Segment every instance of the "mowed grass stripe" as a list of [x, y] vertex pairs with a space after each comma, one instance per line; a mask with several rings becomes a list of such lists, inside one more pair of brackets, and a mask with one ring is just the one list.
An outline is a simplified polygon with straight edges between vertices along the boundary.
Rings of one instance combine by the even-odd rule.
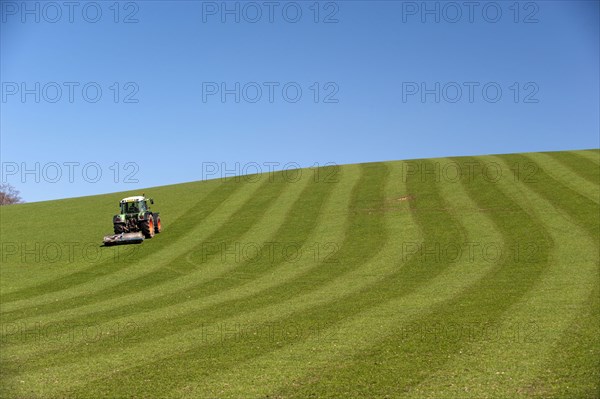
[[[24, 319], [18, 322], [30, 327], [38, 325], [51, 326], [56, 336], [73, 325], [85, 326], [102, 331], [112, 331], [115, 325], [123, 325], [132, 324], [143, 330], [146, 324], [160, 321], [166, 317], [171, 317], [175, 314], [210, 306], [223, 301], [221, 295], [214, 295], [191, 299], [189, 295], [190, 289], [205, 281], [209, 281], [224, 275], [239, 267], [239, 263], [222, 261], [214, 258], [205, 263], [196, 271], [155, 287], [149, 292], [141, 292], [95, 304], [36, 318]], [[266, 215], [241, 238], [242, 242], [269, 241], [279, 228], [277, 221], [282, 220], [303, 193], [311, 178], [302, 176], [301, 181], [296, 182], [279, 197], [277, 202], [271, 205]], [[82, 341], [64, 340], [30, 340], [27, 335], [23, 336], [8, 333], [4, 338], [6, 343], [1, 354], [15, 362], [27, 363], [31, 357], [42, 357], [70, 350], [74, 346], [86, 344]], [[152, 303], [157, 304], [169, 297], [174, 298], [178, 297], [185, 293], [186, 301], [155, 309]]]
[[[336, 184], [323, 181], [316, 183], [309, 183], [294, 205], [286, 215], [286, 219], [275, 234], [273, 239], [285, 242], [294, 239], [294, 242], [302, 244], [320, 222], [320, 211]], [[217, 306], [207, 309], [199, 310], [195, 307], [188, 306], [185, 311], [181, 311], [175, 305], [173, 310], [160, 312], [162, 301], [155, 300], [147, 302], [148, 308], [144, 310], [160, 313], [162, 317], [147, 325], [143, 325], [145, 316], [138, 305], [134, 308], [134, 314], [140, 313], [140, 324], [144, 326], [136, 335], [136, 340], [140, 342], [146, 339], [155, 340], [177, 333], [182, 333], [197, 326], [199, 319], [208, 317], [207, 315], [217, 318], [222, 317], [223, 311]], [[98, 353], [122, 349], [122, 345], [117, 342], [106, 342], [93, 345], [78, 347], [67, 353], [61, 353], [57, 350], [55, 356], [30, 360], [28, 364], [28, 369], [33, 370], [47, 366], [48, 362], [52, 363], [59, 359], [65, 358], [65, 363], [79, 359], [83, 355], [92, 356], [97, 349]], [[224, 282], [230, 287], [241, 285], [243, 281], [232, 279], [215, 279], [205, 285], [202, 289], [188, 290], [182, 293], [177, 293], [177, 298], [189, 302], [192, 295], [197, 300], [209, 294], [210, 286]], [[264, 271], [258, 271], [256, 277], [265, 272], [280, 265], [284, 260], [280, 255], [273, 263], [267, 258], [261, 264]], [[246, 274], [253, 267], [257, 273], [256, 265], [249, 263], [240, 266], [246, 268]], [[110, 310], [106, 312], [107, 317], [115, 317], [115, 310]], [[230, 311], [235, 309], [224, 305], [223, 307]], [[246, 302], [243, 298], [238, 302]], [[172, 304], [166, 302], [164, 306]]]
[[[569, 167], [557, 163], [556, 159], [544, 153], [532, 153], [527, 156], [547, 174], [556, 180], [560, 181], [564, 185], [586, 197], [596, 203], [600, 203], [600, 185], [597, 181], [595, 184], [584, 178]], [[519, 180], [524, 183], [533, 184], [537, 182], [537, 178], [534, 174], [530, 179]]]
[[2, 300], [3, 305], [20, 300], [37, 297], [41, 295], [72, 288], [73, 286], [85, 283], [127, 267], [132, 263], [138, 263], [143, 262], [159, 250], [172, 244], [177, 237], [181, 237], [192, 230], [217, 208], [230, 196], [240, 188], [241, 184], [233, 184], [229, 181], [225, 181], [207, 195], [191, 206], [186, 214], [167, 227], [173, 239], [169, 240], [161, 240], [157, 239], [155, 243], [139, 253], [135, 259], [127, 259], [122, 262], [111, 262], [111, 258], [104, 262], [86, 267], [71, 274], [37, 285], [3, 295]]
[[574, 171], [582, 177], [586, 179], [591, 183], [595, 185], [598, 185], [600, 181], [600, 166], [596, 163], [589, 159], [580, 155], [579, 153], [573, 152], [549, 152], [547, 153], [542, 153], [550, 156], [558, 162]]
[[564, 333], [560, 341], [556, 343], [550, 356], [551, 360], [546, 363], [536, 379], [529, 384], [524, 391], [534, 398], [596, 398], [600, 396], [600, 328], [598, 324], [600, 317], [600, 275], [596, 274], [595, 279], [595, 288], [582, 308], [572, 321], [570, 326]]
[[[494, 326], [506, 310], [515, 303], [532, 287], [543, 272], [548, 258], [548, 236], [540, 222], [530, 216], [491, 182], [480, 179], [463, 180], [464, 188], [482, 210], [497, 207], [510, 208], [512, 212], [493, 212], [487, 213], [502, 234], [504, 244], [504, 253], [520, 242], [534, 240], [544, 245], [539, 252], [539, 260], [534, 267], [526, 268], [522, 261], [516, 261], [506, 256], [484, 277], [453, 299], [424, 316], [414, 320], [414, 324], [434, 333], [437, 328], [467, 325], [471, 323], [485, 323]], [[390, 336], [341, 365], [321, 374], [317, 382], [310, 377], [301, 388], [288, 393], [301, 398], [311, 392], [317, 391], [326, 396], [330, 396], [350, 385], [354, 387], [353, 396], [375, 396], [394, 395], [401, 391], [408, 392], [432, 373], [442, 368], [454, 356], [460, 356], [459, 351], [464, 344], [462, 339], [449, 339], [436, 333], [410, 334], [407, 338], [402, 330]], [[468, 162], [481, 162], [475, 158], [452, 158], [454, 162], [460, 163], [464, 171]]]
[[[173, 397], [285, 397], [293, 394], [298, 384], [302, 384], [303, 380], [319, 379], [322, 372], [341, 364], [358, 352], [370, 347], [392, 332], [400, 330], [413, 318], [428, 311], [433, 306], [450, 299], [483, 276], [495, 264], [491, 261], [483, 265], [474, 265], [468, 255], [459, 256], [427, 284], [422, 284], [410, 292], [397, 285], [398, 293], [394, 295], [382, 294], [379, 302], [329, 328], [324, 328], [304, 341], [284, 346], [272, 352], [218, 373], [208, 379], [198, 379], [187, 382], [168, 396]], [[407, 212], [401, 209], [390, 209], [385, 220], [391, 235], [386, 251], [391, 250], [390, 256], [380, 260], [397, 272], [410, 257], [403, 248], [404, 243], [411, 248], [417, 246], [432, 245], [432, 241], [423, 242], [416, 219], [417, 212]], [[466, 236], [458, 237], [465, 242], [477, 240], [496, 243], [501, 241], [500, 235], [483, 213], [460, 213]], [[475, 208], [460, 185], [440, 185], [440, 198], [444, 198], [446, 208], [452, 204], [459, 204], [467, 209]], [[392, 163], [391, 182], [387, 190], [387, 198], [402, 198], [409, 192], [403, 183], [402, 168], [399, 163]], [[353, 397], [352, 384], [335, 393], [337, 397]], [[360, 299], [353, 294], [338, 301], [349, 303]], [[433, 263], [445, 262], [444, 256], [436, 259], [430, 255], [428, 260]], [[265, 370], [260, 376], [260, 384], [256, 384], [256, 370]], [[423, 263], [423, 267], [434, 268]], [[413, 258], [409, 262], [418, 260]]]
[[[352, 197], [353, 201], [351, 207], [352, 210], [350, 218], [355, 217], [361, 219], [365, 219], [363, 215], [355, 209], [357, 205], [366, 206], [369, 204], [373, 205], [373, 200], [368, 199], [380, 196], [380, 189], [378, 183], [387, 176], [370, 175], [369, 171], [382, 169], [380, 165], [370, 165], [361, 167], [366, 170], [361, 177], [361, 182], [367, 182], [370, 184], [364, 185], [358, 184], [353, 191]], [[245, 319], [252, 318], [265, 313], [260, 309], [250, 313], [246, 313], [246, 309], [244, 305], [248, 302], [244, 300], [237, 306], [228, 305], [209, 313], [203, 312], [204, 316], [200, 315], [200, 320], [209, 320], [215, 318], [214, 322], [219, 322], [219, 313], [228, 315], [237, 315], [238, 319]], [[142, 373], [150, 373], [154, 374], [157, 370], [156, 367], [161, 368], [176, 360], [174, 355], [164, 359], [162, 355], [158, 360], [149, 364], [134, 368], [110, 377], [109, 381], [120, 381], [121, 378], [130, 378], [126, 375]], [[206, 342], [198, 342], [197, 347], [183, 353], [182, 356], [195, 358], [199, 356], [191, 354], [201, 352], [203, 356], [209, 356], [204, 352], [211, 351], [223, 351], [224, 347], [220, 346], [206, 345]], [[269, 305], [266, 314], [271, 314], [270, 318], [273, 319], [273, 312], [278, 313], [279, 306], [272, 304], [276, 300], [283, 300], [267, 294], [261, 302], [255, 300], [251, 302], [252, 307], [260, 304]], [[102, 389], [106, 389], [106, 381], [100, 381], [97, 386]], [[160, 373], [168, 380], [173, 378], [168, 377], [168, 371], [163, 369]], [[233, 359], [227, 359], [233, 364], [237, 360]], [[297, 306], [303, 306], [303, 302], [297, 302]], [[173, 370], [177, 372], [187, 372], [183, 370]], [[197, 328], [200, 324], [198, 320], [195, 327]], [[83, 392], [88, 388], [83, 388], [81, 392]], [[114, 384], [114, 388], [119, 384]], [[79, 389], [76, 394], [80, 394]], [[387, 169], [383, 167], [384, 172]], [[257, 351], [261, 348], [255, 348]], [[360, 198], [360, 202], [356, 200]]]
[[[598, 205], [590, 199], [562, 183], [548, 174], [538, 164], [538, 169], [535, 182], [530, 183], [529, 187], [554, 204], [556, 209], [564, 211], [571, 219], [585, 230], [590, 237], [597, 239], [600, 235], [600, 216], [598, 212]], [[517, 154], [511, 154], [502, 157], [503, 161], [508, 164], [511, 162], [534, 162], [534, 160], [523, 155]]]
[[[517, 397], [525, 395], [543, 395], [547, 388], [531, 382], [534, 378], [555, 361], [549, 350], [560, 338], [562, 333], [585, 308], [590, 294], [597, 282], [598, 253], [594, 243], [579, 226], [575, 224], [563, 213], [556, 210], [552, 204], [529, 188], [527, 183], [499, 180], [498, 187], [515, 201], [525, 205], [527, 211], [543, 222], [554, 244], [551, 250], [549, 266], [540, 279], [521, 299], [505, 312], [496, 329], [487, 333], [486, 338], [461, 347], [462, 354], [410, 392], [410, 397], [463, 398], [500, 397]], [[524, 242], [520, 256], [529, 257], [535, 250], [536, 246], [526, 247], [532, 242]], [[501, 163], [502, 158], [486, 158]], [[571, 397], [584, 397], [577, 394]]]
[[[30, 308], [17, 310], [14, 314], [20, 319], [37, 315], [48, 315], [53, 313], [91, 304], [95, 302], [123, 296], [128, 294], [151, 289], [155, 286], [190, 272], [196, 267], [184, 261], [187, 254], [183, 253], [173, 259], [168, 266], [150, 270], [149, 272], [123, 282], [89, 294], [63, 300], [58, 300], [45, 304], [40, 304]], [[224, 243], [235, 242], [259, 220], [272, 202], [277, 200], [284, 189], [292, 183], [284, 179], [283, 173], [274, 173], [271, 179], [265, 179], [258, 190], [235, 212], [228, 217], [215, 232], [210, 235], [206, 241]], [[18, 318], [11, 319], [11, 313], [5, 313], [2, 318], [6, 321], [14, 321]], [[200, 250], [205, 242], [201, 242], [193, 250]], [[241, 184], [234, 181], [230, 181], [226, 184]], [[177, 232], [170, 231], [169, 234], [177, 234]], [[204, 254], [208, 257], [211, 254]]]
[[599, 166], [600, 166], [600, 149], [591, 149], [589, 150], [585, 150], [575, 151], [577, 154], [591, 161], [595, 164]]

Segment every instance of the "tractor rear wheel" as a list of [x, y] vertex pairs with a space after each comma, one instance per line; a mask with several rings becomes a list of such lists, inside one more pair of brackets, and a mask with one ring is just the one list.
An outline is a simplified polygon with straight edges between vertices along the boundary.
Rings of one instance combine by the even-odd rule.
[[120, 223], [116, 223], [115, 225], [114, 223], [114, 233], [116, 234], [120, 234], [125, 232], [125, 225]]
[[153, 218], [151, 215], [149, 218], [141, 223], [141, 229], [146, 239], [150, 239], [154, 237], [155, 233], [154, 223]]
[[159, 215], [156, 219], [155, 228], [155, 233], [159, 234], [162, 230], [162, 226], [160, 217]]

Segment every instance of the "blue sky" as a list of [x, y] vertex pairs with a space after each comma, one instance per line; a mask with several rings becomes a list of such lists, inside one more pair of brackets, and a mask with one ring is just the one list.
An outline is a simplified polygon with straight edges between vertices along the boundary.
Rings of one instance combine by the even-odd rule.
[[599, 7], [596, 1], [452, 2], [355, 1], [257, 2], [145, 1], [131, 2], [2, 2], [0, 39], [2, 180], [16, 187], [27, 202], [111, 192], [219, 177], [228, 174], [305, 166], [444, 156], [592, 148], [599, 148]]

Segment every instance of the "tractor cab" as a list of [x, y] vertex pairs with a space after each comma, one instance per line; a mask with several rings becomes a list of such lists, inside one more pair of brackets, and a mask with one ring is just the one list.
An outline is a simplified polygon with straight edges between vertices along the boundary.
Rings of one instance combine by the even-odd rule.
[[[125, 198], [120, 201], [120, 214], [134, 214], [143, 213], [149, 210], [148, 201], [149, 200], [142, 196], [136, 196], [132, 197]], [[150, 202], [154, 202], [151, 199]]]

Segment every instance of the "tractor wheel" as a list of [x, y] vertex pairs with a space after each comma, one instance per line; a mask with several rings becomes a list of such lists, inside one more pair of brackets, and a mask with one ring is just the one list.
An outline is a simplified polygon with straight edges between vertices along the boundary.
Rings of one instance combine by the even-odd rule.
[[114, 223], [114, 233], [116, 234], [120, 234], [125, 232], [125, 225], [120, 223], [116, 223], [115, 225]]
[[155, 231], [157, 234], [161, 232], [162, 230], [162, 226], [160, 216], [159, 216], [156, 218], [156, 222], [154, 227]]
[[147, 220], [142, 222], [141, 225], [141, 229], [146, 239], [150, 239], [154, 237], [155, 233], [155, 231], [153, 217], [149, 217]]

